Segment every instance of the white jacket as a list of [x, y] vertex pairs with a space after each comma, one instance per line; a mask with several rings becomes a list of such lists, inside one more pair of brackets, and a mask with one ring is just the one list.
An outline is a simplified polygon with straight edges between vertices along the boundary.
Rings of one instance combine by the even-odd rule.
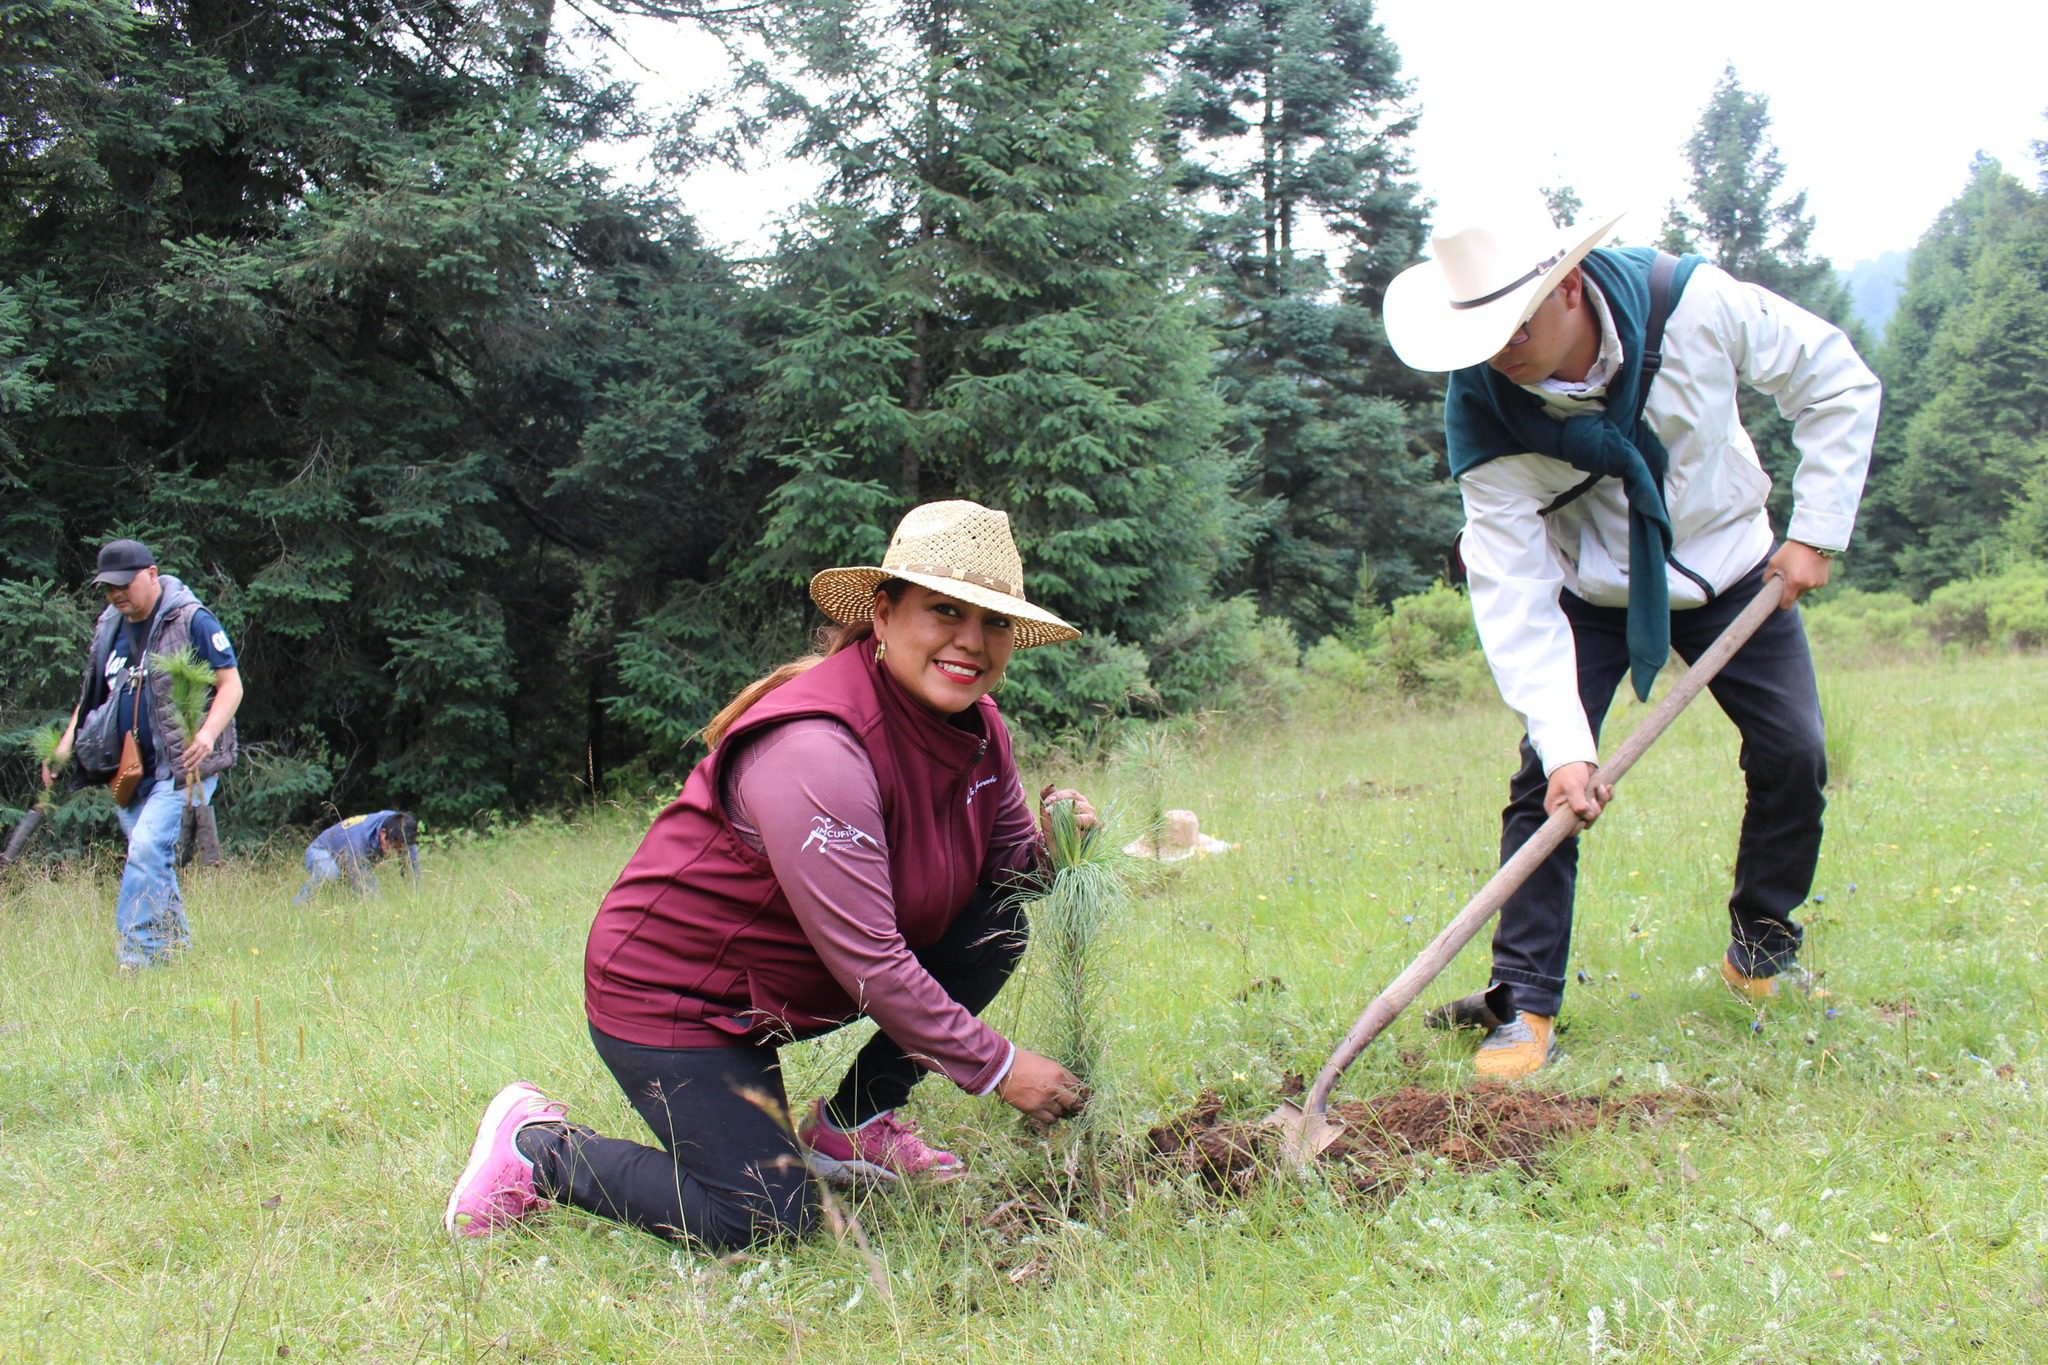
[[[1670, 454], [1664, 489], [1673, 532], [1672, 558], [1720, 593], [1762, 562], [1775, 544], [1764, 502], [1772, 485], [1737, 414], [1737, 382], [1771, 396], [1793, 427], [1799, 457], [1789, 538], [1829, 551], [1848, 546], [1867, 469], [1879, 408], [1880, 384], [1839, 328], [1768, 291], [1736, 280], [1712, 265], [1696, 267], [1666, 324], [1663, 364], [1649, 391], [1645, 415]], [[1630, 566], [1627, 503], [1619, 480], [1606, 479], [1546, 517], [1541, 511], [1586, 480], [1586, 473], [1552, 457], [1531, 453], [1499, 457], [1471, 469], [1459, 479], [1467, 522], [1461, 544], [1480, 639], [1504, 701], [1521, 716], [1547, 773], [1566, 763], [1597, 760], [1597, 750], [1579, 697], [1572, 632], [1559, 605], [1560, 588], [1600, 606], [1626, 607]], [[1602, 358], [1594, 374], [1613, 374], [1621, 352], [1604, 300], [1587, 279], [1602, 333]], [[1673, 611], [1696, 607], [1709, 600], [1701, 584], [1677, 568], [1666, 567]], [[1583, 401], [1531, 387], [1558, 416], [1598, 409], [1599, 386]]]

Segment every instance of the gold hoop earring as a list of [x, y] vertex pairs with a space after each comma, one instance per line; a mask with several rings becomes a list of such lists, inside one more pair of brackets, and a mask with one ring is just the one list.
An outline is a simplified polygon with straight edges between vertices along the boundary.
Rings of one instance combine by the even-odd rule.
[[875, 654], [876, 661], [879, 663], [885, 660], [886, 654], [886, 642], [878, 639]]
[[1007, 683], [1007, 670], [999, 677], [996, 683], [990, 690], [990, 695], [1002, 693]]

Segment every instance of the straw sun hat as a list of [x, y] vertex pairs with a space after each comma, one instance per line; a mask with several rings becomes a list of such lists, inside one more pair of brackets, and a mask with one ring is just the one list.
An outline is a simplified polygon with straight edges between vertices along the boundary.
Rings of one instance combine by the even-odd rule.
[[898, 525], [880, 566], [835, 567], [818, 573], [811, 582], [811, 596], [832, 620], [847, 624], [870, 617], [876, 587], [888, 578], [902, 579], [1008, 617], [1013, 621], [1015, 646], [1020, 649], [1072, 640], [1081, 632], [1053, 614], [1031, 604], [1025, 595], [1021, 562], [1005, 513], [963, 499], [927, 503], [910, 510]]
[[1620, 215], [1595, 220], [1595, 226], [1555, 227], [1539, 198], [1532, 196], [1488, 214], [1483, 221], [1454, 223], [1432, 234], [1433, 257], [1408, 268], [1390, 282], [1383, 304], [1383, 322], [1389, 342], [1405, 364], [1420, 371], [1452, 371], [1483, 363], [1498, 352], [1560, 280], [1612, 231]]
[[1123, 852], [1128, 856], [1165, 862], [1174, 862], [1230, 851], [1233, 845], [1200, 831], [1196, 812], [1177, 808], [1163, 812], [1159, 828], [1125, 846]]

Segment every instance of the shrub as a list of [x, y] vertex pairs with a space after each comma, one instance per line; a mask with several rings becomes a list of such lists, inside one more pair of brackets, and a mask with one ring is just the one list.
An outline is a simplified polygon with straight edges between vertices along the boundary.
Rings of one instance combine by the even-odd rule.
[[1491, 695], [1491, 676], [1482, 653], [1467, 596], [1460, 590], [1439, 582], [1427, 591], [1396, 599], [1387, 610], [1364, 618], [1362, 645], [1338, 636], [1325, 637], [1309, 650], [1301, 665], [1306, 673], [1361, 692], [1390, 690], [1409, 697], [1453, 701]]
[[1936, 640], [1973, 647], [1989, 646], [2039, 648], [2048, 645], [2048, 566], [2022, 561], [1991, 575], [1952, 582], [1934, 591], [1927, 600]]
[[1072, 643], [1015, 653], [999, 703], [1010, 725], [1033, 743], [1065, 738], [1097, 743], [1117, 731], [1139, 706], [1156, 704], [1159, 696], [1151, 681], [1144, 651], [1109, 637], [1086, 635]]
[[1325, 636], [1307, 651], [1301, 664], [1305, 673], [1360, 692], [1370, 692], [1384, 685], [1384, 676], [1365, 651], [1354, 647], [1336, 636]]
[[1973, 578], [1955, 581], [1935, 590], [1928, 599], [1927, 606], [1935, 639], [1940, 643], [1979, 647], [1989, 642], [1990, 579]]
[[1932, 642], [1932, 613], [1901, 591], [1872, 592], [1850, 587], [1824, 589], [1820, 595], [1802, 600], [1802, 614], [1811, 638], [1834, 648], [1851, 649], [1879, 647], [1914, 650], [1927, 648]]
[[2020, 649], [2039, 649], [2048, 646], [2048, 566], [2030, 563], [2014, 566], [1991, 581], [1997, 588], [1988, 609], [1988, 624], [1992, 641]]
[[1453, 699], [1482, 693], [1488, 676], [1469, 602], [1463, 592], [1439, 582], [1425, 592], [1397, 599], [1386, 616], [1377, 624], [1368, 657], [1385, 670], [1398, 690], [1413, 695], [1433, 695]]
[[1298, 692], [1300, 649], [1290, 627], [1282, 620], [1261, 617], [1250, 597], [1239, 597], [1185, 614], [1152, 643], [1150, 670], [1161, 706], [1170, 712], [1277, 707]]

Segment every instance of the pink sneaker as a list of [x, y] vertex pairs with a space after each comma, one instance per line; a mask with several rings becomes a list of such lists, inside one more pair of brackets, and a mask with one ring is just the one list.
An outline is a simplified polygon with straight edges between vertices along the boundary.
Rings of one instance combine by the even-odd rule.
[[891, 1183], [903, 1177], [942, 1181], [963, 1174], [967, 1168], [955, 1154], [930, 1147], [918, 1133], [914, 1120], [899, 1118], [894, 1111], [885, 1111], [848, 1132], [828, 1125], [822, 1113], [822, 1101], [817, 1101], [797, 1137], [810, 1172], [835, 1185], [850, 1185], [863, 1180]]
[[560, 1121], [566, 1107], [545, 1098], [532, 1084], [520, 1080], [505, 1087], [493, 1098], [481, 1119], [468, 1164], [454, 1186], [444, 1216], [444, 1227], [453, 1236], [484, 1236], [547, 1205], [535, 1192], [532, 1164], [515, 1149], [516, 1133], [534, 1123]]

